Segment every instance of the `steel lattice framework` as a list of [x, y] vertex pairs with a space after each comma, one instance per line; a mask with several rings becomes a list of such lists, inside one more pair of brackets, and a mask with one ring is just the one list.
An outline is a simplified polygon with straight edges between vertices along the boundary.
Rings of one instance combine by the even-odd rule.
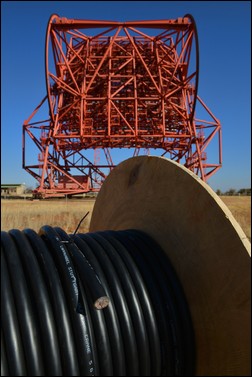
[[[195, 23], [191, 14], [175, 20], [115, 22], [106, 21], [72, 20], [53, 15], [48, 22], [46, 37], [45, 59], [47, 95], [23, 124], [23, 166], [39, 183], [36, 192], [43, 197], [60, 194], [74, 194], [99, 190], [107, 174], [115, 165], [112, 158], [112, 152], [122, 148], [130, 148], [134, 157], [143, 151], [157, 150], [162, 156], [166, 156], [184, 165], [205, 181], [221, 167], [221, 125], [197, 94], [199, 70], [198, 38]], [[38, 163], [34, 165], [26, 162], [27, 134], [39, 151]], [[218, 150], [218, 163], [209, 164], [206, 159], [206, 148], [215, 136], [217, 138]], [[49, 118], [42, 121], [34, 121], [35, 116], [47, 99], [49, 107]], [[196, 103], [200, 105], [207, 114], [209, 120], [197, 119], [195, 115]], [[94, 149], [94, 161], [87, 157], [86, 151]], [[100, 151], [104, 152], [105, 163], [100, 163]]]

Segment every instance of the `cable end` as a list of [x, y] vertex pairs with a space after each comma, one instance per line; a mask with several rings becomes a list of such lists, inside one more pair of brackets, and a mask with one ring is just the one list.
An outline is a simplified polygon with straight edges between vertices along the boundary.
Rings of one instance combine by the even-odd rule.
[[103, 297], [99, 297], [94, 303], [94, 307], [98, 310], [100, 310], [106, 308], [109, 304], [110, 301], [108, 297], [106, 296], [101, 296]]

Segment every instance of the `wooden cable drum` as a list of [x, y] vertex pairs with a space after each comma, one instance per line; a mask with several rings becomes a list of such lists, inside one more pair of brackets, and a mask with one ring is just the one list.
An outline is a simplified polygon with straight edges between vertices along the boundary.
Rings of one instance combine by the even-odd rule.
[[131, 158], [119, 164], [106, 179], [96, 200], [90, 225], [90, 233], [108, 230], [118, 230], [134, 229], [144, 232], [154, 239], [165, 252], [177, 274], [185, 293], [191, 315], [195, 337], [196, 362], [194, 374], [202, 376], [230, 376], [251, 375], [250, 366], [250, 347], [251, 331], [250, 326], [251, 292], [250, 242], [226, 206], [210, 187], [184, 166], [162, 157], [142, 156]]

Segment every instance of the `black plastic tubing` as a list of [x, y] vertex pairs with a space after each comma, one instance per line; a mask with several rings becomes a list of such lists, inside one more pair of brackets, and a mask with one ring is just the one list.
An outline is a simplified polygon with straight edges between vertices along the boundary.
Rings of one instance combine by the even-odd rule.
[[1, 376], [191, 376], [195, 374], [195, 342], [191, 317], [184, 292], [174, 269], [163, 250], [150, 236], [141, 231], [133, 229], [69, 235], [63, 229], [44, 225], [37, 234], [33, 229], [18, 230], [14, 229], [1, 234]]

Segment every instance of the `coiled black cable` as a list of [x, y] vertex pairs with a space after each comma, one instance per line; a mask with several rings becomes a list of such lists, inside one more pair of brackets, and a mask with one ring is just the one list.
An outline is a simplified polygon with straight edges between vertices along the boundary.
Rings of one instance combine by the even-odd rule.
[[1, 318], [1, 376], [45, 375], [118, 376], [179, 376], [194, 375], [195, 356], [194, 335], [190, 314], [183, 290], [167, 257], [156, 242], [146, 234], [138, 230], [108, 231], [93, 233], [68, 235], [60, 228], [43, 226], [38, 233], [30, 229], [21, 231], [13, 229], [8, 232], [1, 232]]

